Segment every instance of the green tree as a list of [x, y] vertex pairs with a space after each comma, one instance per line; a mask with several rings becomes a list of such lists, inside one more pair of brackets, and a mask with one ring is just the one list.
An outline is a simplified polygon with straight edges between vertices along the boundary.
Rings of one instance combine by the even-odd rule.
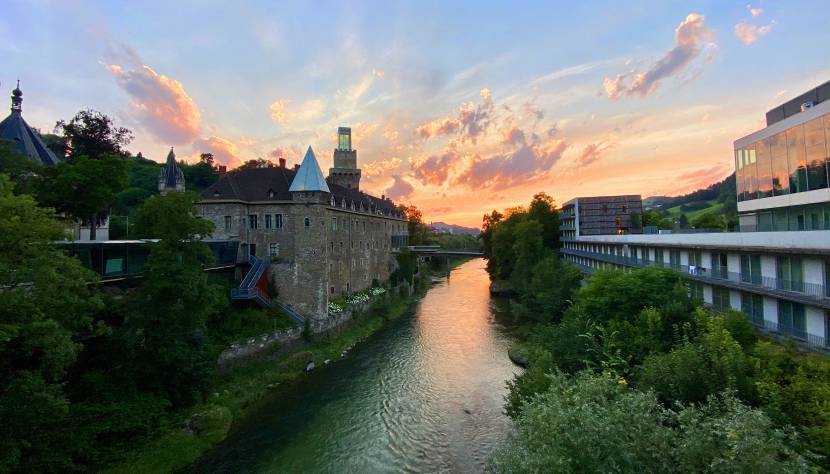
[[131, 365], [135, 378], [144, 390], [165, 395], [175, 405], [187, 405], [197, 400], [209, 385], [214, 365], [206, 332], [206, 321], [221, 297], [221, 288], [210, 283], [203, 267], [211, 262], [213, 256], [206, 244], [199, 239], [211, 233], [213, 224], [196, 216], [195, 203], [199, 198], [193, 193], [170, 193], [151, 197], [140, 208], [136, 217], [136, 229], [141, 236], [161, 239], [153, 244], [145, 268], [145, 278], [119, 336], [125, 342], [127, 363]]
[[537, 222], [542, 225], [542, 237], [545, 247], [556, 250], [560, 247], [559, 238], [559, 232], [560, 220], [554, 199], [550, 196], [543, 192], [535, 194], [528, 208], [528, 218]]
[[127, 163], [122, 157], [115, 155], [101, 155], [96, 160], [83, 156], [76, 157], [72, 160], [60, 163], [56, 166], [43, 169], [43, 175], [37, 185], [39, 201], [90, 225], [90, 239], [95, 240], [97, 226], [106, 218], [108, 209], [116, 200], [116, 196], [125, 187], [127, 180]]
[[125, 128], [115, 126], [111, 118], [100, 112], [90, 109], [80, 111], [68, 122], [61, 120], [56, 123], [55, 132], [62, 137], [67, 147], [67, 157], [71, 160], [78, 157], [85, 156], [92, 159], [97, 159], [104, 156], [113, 155], [123, 156], [127, 154], [125, 148], [132, 140], [133, 136], [131, 131]]
[[513, 253], [515, 260], [510, 280], [514, 288], [521, 294], [526, 291], [531, 279], [533, 270], [538, 262], [542, 261], [547, 254], [544, 244], [543, 237], [543, 226], [535, 220], [528, 219], [516, 224], [513, 234], [514, 241], [513, 246]]
[[60, 433], [67, 416], [69, 403], [64, 393], [65, 373], [74, 361], [81, 347], [75, 340], [81, 335], [93, 335], [92, 317], [103, 305], [93, 286], [94, 274], [84, 269], [77, 260], [65, 255], [54, 247], [53, 242], [64, 238], [63, 226], [54, 219], [53, 211], [38, 207], [31, 196], [13, 194], [11, 183], [5, 175], [0, 175], [0, 305], [0, 420], [0, 471], [22, 468], [29, 471], [58, 471], [69, 469], [69, 459]]
[[486, 214], [483, 216], [482, 229], [481, 233], [479, 237], [482, 242], [482, 251], [484, 255], [488, 259], [492, 257], [492, 247], [491, 242], [493, 233], [496, 226], [500, 223], [504, 216], [494, 209], [490, 214]]
[[645, 359], [638, 380], [638, 386], [655, 391], [660, 399], [668, 405], [678, 402], [683, 403], [703, 403], [709, 397], [725, 390], [734, 390], [745, 400], [755, 399], [749, 363], [741, 347], [730, 334], [722, 318], [715, 317], [707, 320], [705, 332], [696, 341], [686, 342], [666, 354], [653, 354]]
[[769, 419], [761, 411], [747, 407], [728, 395], [710, 400], [700, 408], [690, 407], [675, 411], [662, 407], [653, 394], [630, 389], [618, 379], [586, 373], [570, 378], [560, 373], [551, 373], [548, 390], [528, 401], [516, 420], [517, 434], [493, 454], [489, 468], [495, 472], [523, 473], [554, 472], [639, 472], [662, 473], [690, 472], [808, 472], [806, 461], [789, 447], [792, 440], [786, 433], [773, 427]]
[[14, 191], [19, 194], [33, 194], [35, 177], [40, 172], [43, 167], [38, 161], [32, 159], [24, 154], [20, 153], [13, 142], [6, 140], [0, 140], [0, 174], [6, 174], [14, 184]]
[[428, 229], [423, 220], [423, 216], [422, 211], [413, 205], [401, 205], [397, 207], [404, 215], [407, 221], [409, 238], [410, 245], [424, 245], [427, 243], [428, 233]]

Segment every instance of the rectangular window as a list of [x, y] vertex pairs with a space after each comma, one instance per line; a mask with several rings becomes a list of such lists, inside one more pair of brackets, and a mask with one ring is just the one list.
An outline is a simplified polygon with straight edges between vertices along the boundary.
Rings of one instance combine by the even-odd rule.
[[279, 244], [277, 243], [269, 243], [269, 256], [274, 257], [278, 256], [279, 254]]
[[654, 250], [655, 256], [655, 264], [658, 266], [664, 266], [663, 249], [657, 248]]
[[272, 227], [272, 216], [269, 214], [265, 214], [265, 228], [267, 229], [271, 229]]
[[332, 219], [332, 231], [336, 231], [337, 229], [337, 219], [338, 218], [334, 217]]
[[787, 137], [787, 149], [789, 168], [790, 192], [793, 193], [807, 191], [807, 165], [805, 151], [804, 130], [802, 125], [798, 125], [786, 131]]
[[703, 284], [695, 281], [690, 281], [689, 283], [690, 293], [690, 297], [695, 300], [699, 302], [703, 302]]
[[759, 326], [764, 326], [763, 297], [760, 295], [748, 293], [741, 293], [741, 306], [742, 312], [744, 312], [750, 321]]
[[730, 309], [730, 293], [728, 289], [723, 287], [713, 286], [713, 306], [717, 309], [721, 310], [725, 310]]
[[803, 267], [801, 258], [792, 256], [783, 256], [777, 258], [777, 266], [776, 270], [778, 283], [777, 288], [783, 290], [800, 292], [804, 292], [803, 277]]
[[772, 178], [772, 164], [770, 152], [770, 138], [756, 142], [755, 147], [757, 159], [757, 198], [763, 198], [772, 196], [773, 185]]
[[257, 229], [257, 216], [256, 214], [252, 214], [248, 216], [250, 229]]
[[689, 266], [694, 266], [699, 268], [703, 266], [701, 251], [697, 250], [690, 250], [688, 255], [689, 261]]
[[826, 145], [826, 139], [825, 132], [830, 130], [830, 113], [822, 118], [818, 118], [804, 124], [805, 136], [805, 149], [808, 179], [808, 190], [827, 188], [827, 178], [826, 160], [828, 156]]
[[232, 216], [224, 216], [224, 227], [227, 231], [231, 230], [232, 224]]
[[275, 214], [274, 217], [274, 227], [275, 229], [279, 229], [283, 227], [283, 215], [281, 214]]
[[681, 268], [680, 257], [680, 251], [672, 248], [669, 252], [670, 264], [671, 267], [678, 270]]
[[761, 284], [761, 264], [759, 255], [740, 255], [741, 269], [741, 281], [758, 285]]
[[825, 296], [830, 297], [830, 259], [824, 261], [824, 282]]
[[778, 320], [779, 332], [801, 338], [806, 338], [806, 323], [805, 310], [803, 304], [782, 300], [778, 300]]
[[789, 172], [790, 168], [788, 163], [787, 150], [787, 141], [785, 132], [781, 132], [769, 138], [770, 142], [770, 149], [772, 164], [773, 192], [775, 196], [789, 194]]
[[712, 273], [713, 277], [718, 278], [724, 279], [728, 278], [727, 254], [720, 252], [721, 253], [715, 252], [711, 253]]

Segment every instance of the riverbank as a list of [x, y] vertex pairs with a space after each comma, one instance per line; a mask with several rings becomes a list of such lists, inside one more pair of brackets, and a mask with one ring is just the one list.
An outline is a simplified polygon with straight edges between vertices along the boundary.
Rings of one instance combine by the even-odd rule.
[[424, 271], [422, 277], [417, 280], [414, 293], [407, 295], [395, 295], [382, 309], [374, 305], [356, 316], [353, 323], [334, 334], [300, 344], [291, 352], [275, 358], [266, 357], [243, 364], [239, 364], [217, 376], [217, 381], [211, 394], [205, 402], [177, 413], [171, 413], [168, 422], [158, 435], [127, 455], [126, 460], [103, 471], [110, 473], [152, 473], [177, 471], [191, 464], [215, 444], [225, 439], [234, 424], [244, 418], [248, 411], [268, 396], [288, 387], [305, 377], [305, 367], [309, 360], [314, 360], [318, 365], [327, 360], [336, 361], [342, 353], [381, 329], [387, 322], [400, 318], [424, 295], [429, 286], [429, 275]]
[[183, 472], [190, 473], [237, 472], [483, 472], [488, 455], [510, 434], [510, 421], [503, 413], [506, 382], [522, 371], [509, 362], [507, 351], [513, 340], [510, 334], [512, 319], [501, 301], [492, 301], [488, 291], [489, 279], [480, 258], [460, 264], [448, 280], [443, 278], [429, 289], [414, 310], [389, 323], [350, 351], [347, 359], [322, 369], [257, 404], [226, 438]]

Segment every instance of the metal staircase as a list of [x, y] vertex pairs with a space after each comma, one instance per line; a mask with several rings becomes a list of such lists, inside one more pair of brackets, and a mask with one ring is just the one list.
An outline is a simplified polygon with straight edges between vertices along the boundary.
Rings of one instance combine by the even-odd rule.
[[238, 287], [231, 290], [231, 298], [237, 300], [253, 300], [262, 307], [270, 307], [276, 304], [291, 319], [298, 324], [303, 325], [306, 319], [292, 308], [277, 301], [270, 299], [266, 293], [256, 286], [262, 276], [269, 266], [269, 262], [262, 259], [258, 259], [254, 256], [249, 256], [249, 262], [251, 266], [248, 272]]

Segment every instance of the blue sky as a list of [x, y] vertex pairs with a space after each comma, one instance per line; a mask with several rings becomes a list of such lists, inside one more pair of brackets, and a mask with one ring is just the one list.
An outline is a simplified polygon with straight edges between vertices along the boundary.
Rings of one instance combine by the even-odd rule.
[[365, 189], [419, 205], [431, 219], [477, 225], [485, 211], [526, 203], [535, 192], [546, 191], [560, 202], [577, 195], [634, 193], [677, 194], [712, 182], [732, 172], [732, 140], [762, 127], [765, 110], [830, 78], [826, 1], [706, 2], [302, 2], [277, 5], [267, 2], [59, 2], [6, 0], [0, 20], [0, 88], [6, 95], [19, 76], [24, 94], [24, 117], [44, 131], [83, 108], [99, 109], [136, 133], [130, 150], [161, 161], [172, 144], [180, 158], [191, 159], [208, 150], [231, 166], [256, 157], [297, 161], [307, 145], [314, 146], [324, 170], [329, 165], [337, 125], [352, 126]]

